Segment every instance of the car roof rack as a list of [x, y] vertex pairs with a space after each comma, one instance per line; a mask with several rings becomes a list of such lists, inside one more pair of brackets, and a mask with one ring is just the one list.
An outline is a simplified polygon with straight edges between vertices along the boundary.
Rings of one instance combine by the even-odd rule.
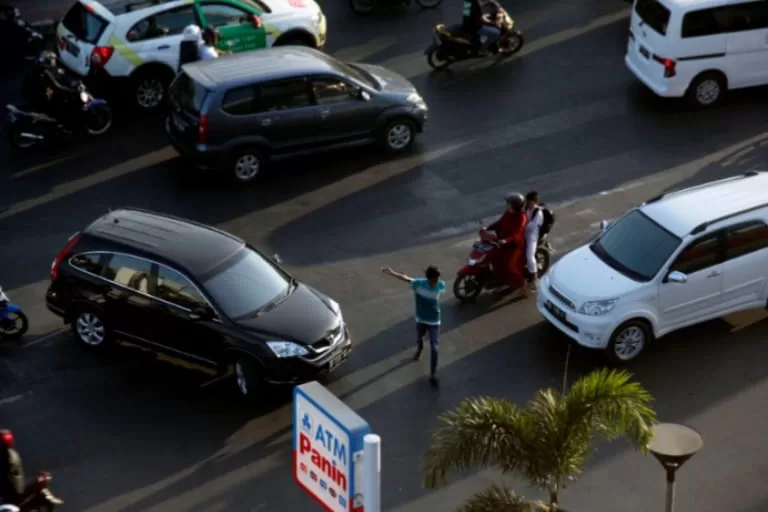
[[706, 230], [710, 225], [718, 223], [740, 215], [748, 213], [768, 207], [768, 203], [763, 203], [741, 210], [737, 211], [697, 225], [690, 233], [692, 235], [698, 234]]
[[754, 177], [760, 175], [763, 171], [751, 170], [741, 174], [718, 180], [710, 181], [696, 186], [690, 187], [680, 190], [676, 190], [660, 194], [642, 203], [642, 205], [646, 205], [654, 203], [671, 195], [709, 187], [713, 185], [720, 184], [731, 181], [745, 178]]

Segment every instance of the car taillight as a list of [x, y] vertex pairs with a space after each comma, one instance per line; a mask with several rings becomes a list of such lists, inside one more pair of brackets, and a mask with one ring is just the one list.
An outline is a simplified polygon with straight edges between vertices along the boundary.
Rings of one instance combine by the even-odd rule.
[[40, 471], [37, 476], [36, 482], [38, 489], [46, 489], [49, 485], [52, 478], [51, 473], [44, 471]]
[[113, 54], [114, 52], [114, 48], [110, 46], [98, 46], [93, 49], [91, 56], [91, 65], [94, 67], [101, 67], [105, 66]]
[[198, 133], [198, 144], [203, 145], [207, 144], [208, 136], [208, 119], [207, 115], [201, 115], [199, 124]]
[[59, 271], [59, 267], [61, 262], [69, 253], [72, 249], [78, 242], [80, 238], [79, 233], [74, 233], [76, 234], [72, 235], [66, 244], [53, 260], [51, 267], [51, 277], [52, 281], [56, 281], [58, 279]]
[[664, 78], [670, 78], [676, 76], [676, 61], [669, 59], [664, 58], [656, 55], [653, 56], [655, 61], [656, 61], [663, 65], [664, 69]]

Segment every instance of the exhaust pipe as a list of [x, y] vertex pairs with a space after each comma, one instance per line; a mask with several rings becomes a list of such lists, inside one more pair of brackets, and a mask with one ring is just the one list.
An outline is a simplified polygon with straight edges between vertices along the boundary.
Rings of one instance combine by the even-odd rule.
[[20, 132], [20, 137], [26, 139], [36, 140], [40, 141], [45, 139], [45, 137], [40, 135], [30, 133], [26, 132], [22, 132], [21, 134]]

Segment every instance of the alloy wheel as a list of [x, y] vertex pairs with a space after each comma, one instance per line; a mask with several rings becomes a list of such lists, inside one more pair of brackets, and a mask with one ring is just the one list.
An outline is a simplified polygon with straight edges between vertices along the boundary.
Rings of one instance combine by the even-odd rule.
[[104, 323], [95, 314], [88, 312], [80, 314], [76, 321], [76, 328], [78, 336], [82, 342], [90, 346], [97, 346], [103, 343], [106, 338], [106, 331]]
[[404, 123], [398, 123], [391, 126], [387, 134], [387, 142], [390, 148], [394, 150], [401, 150], [407, 147], [411, 143], [413, 136], [413, 132], [410, 126]]
[[646, 342], [646, 335], [642, 328], [635, 325], [631, 325], [619, 332], [614, 343], [614, 351], [616, 358], [622, 361], [628, 361], [634, 358], [644, 349]]
[[698, 103], [705, 106], [712, 105], [719, 99], [721, 92], [721, 86], [715, 79], [707, 79], [698, 84], [696, 88], [696, 99]]
[[237, 179], [242, 182], [246, 182], [255, 178], [260, 173], [261, 163], [259, 157], [253, 154], [244, 154], [235, 161], [234, 172]]
[[23, 329], [24, 320], [18, 313], [12, 312], [7, 314], [7, 318], [0, 320], [0, 333], [6, 336], [14, 336]]
[[164, 88], [162, 82], [156, 78], [146, 78], [139, 83], [136, 90], [136, 98], [137, 102], [142, 108], [149, 109], [155, 108], [161, 103], [164, 96]]

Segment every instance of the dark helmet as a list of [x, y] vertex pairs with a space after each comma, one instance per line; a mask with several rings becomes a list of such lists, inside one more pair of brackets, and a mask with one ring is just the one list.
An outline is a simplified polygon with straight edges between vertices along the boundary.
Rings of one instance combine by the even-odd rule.
[[38, 62], [43, 68], [47, 69], [56, 68], [58, 63], [58, 57], [54, 52], [50, 51], [44, 51], [40, 53], [38, 58]]
[[13, 433], [9, 430], [0, 430], [0, 442], [5, 449], [9, 449], [13, 447], [14, 443], [14, 438]]
[[522, 207], [525, 202], [525, 198], [522, 194], [518, 193], [509, 193], [505, 198], [506, 203], [511, 206], [518, 209]]
[[203, 30], [202, 35], [203, 40], [207, 44], [216, 44], [221, 36], [219, 32], [216, 28], [208, 27]]

